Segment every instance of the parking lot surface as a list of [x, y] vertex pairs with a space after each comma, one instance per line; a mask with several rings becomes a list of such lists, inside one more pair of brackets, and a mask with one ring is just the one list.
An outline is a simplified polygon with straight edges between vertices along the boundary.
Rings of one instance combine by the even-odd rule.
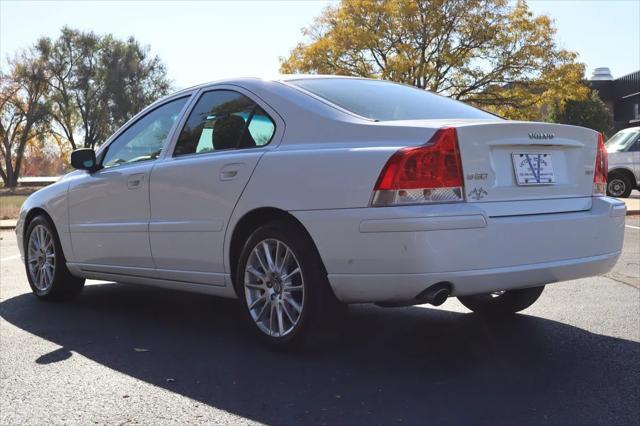
[[453, 298], [438, 308], [424, 306], [386, 309], [368, 305], [353, 306], [334, 343], [318, 350], [296, 353], [277, 353], [262, 347], [241, 323], [236, 301], [133, 285], [89, 282], [80, 298], [68, 303], [42, 303], [31, 295], [12, 231], [2, 231], [0, 245], [0, 425], [67, 423], [167, 424], [176, 423], [241, 424], [519, 424], [640, 424], [640, 225], [638, 216], [627, 218], [624, 253], [614, 270], [606, 276], [549, 285], [536, 305], [509, 320], [491, 321], [469, 313]]

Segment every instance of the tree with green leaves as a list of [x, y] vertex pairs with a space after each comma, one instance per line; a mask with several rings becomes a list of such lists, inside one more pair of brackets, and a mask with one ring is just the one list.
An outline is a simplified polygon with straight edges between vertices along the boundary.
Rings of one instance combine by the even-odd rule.
[[549, 120], [556, 123], [575, 125], [590, 128], [598, 131], [602, 133], [606, 136], [611, 135], [613, 128], [613, 121], [611, 113], [607, 107], [598, 95], [597, 91], [592, 91], [589, 97], [585, 100], [569, 100], [560, 105], [555, 105], [550, 109], [549, 116]]
[[0, 76], [0, 174], [6, 187], [16, 187], [27, 144], [62, 138], [68, 142], [73, 150], [81, 146], [93, 148], [106, 140], [113, 132], [144, 107], [168, 93], [171, 89], [165, 66], [158, 56], [151, 55], [148, 47], [142, 45], [132, 37], [124, 41], [116, 39], [111, 35], [98, 35], [92, 32], [84, 32], [64, 27], [57, 39], [42, 38], [32, 47], [22, 50], [8, 62], [7, 71]]
[[58, 39], [41, 38], [36, 45], [38, 50], [48, 65], [51, 109], [51, 116], [60, 132], [69, 142], [74, 149], [80, 146], [93, 148], [103, 142], [118, 128], [145, 106], [169, 92], [172, 87], [166, 73], [166, 68], [158, 56], [150, 55], [148, 47], [143, 46], [132, 37], [125, 41], [119, 40], [110, 35], [99, 35], [92, 32], [84, 32], [64, 27]]
[[14, 188], [17, 184], [21, 171], [24, 154], [28, 143], [40, 137], [48, 131], [49, 106], [47, 101], [48, 89], [46, 64], [35, 49], [25, 49], [8, 62], [8, 71], [0, 76], [0, 175], [5, 187]]
[[389, 79], [462, 100], [510, 118], [523, 119], [540, 119], [543, 106], [558, 100], [585, 99], [589, 91], [583, 82], [584, 66], [576, 62], [576, 54], [558, 47], [554, 39], [556, 31], [551, 19], [547, 15], [534, 16], [524, 0], [513, 3], [507, 0], [343, 0], [336, 6], [327, 8], [304, 33], [307, 39], [292, 50], [288, 58], [281, 58], [281, 72], [333, 74]]

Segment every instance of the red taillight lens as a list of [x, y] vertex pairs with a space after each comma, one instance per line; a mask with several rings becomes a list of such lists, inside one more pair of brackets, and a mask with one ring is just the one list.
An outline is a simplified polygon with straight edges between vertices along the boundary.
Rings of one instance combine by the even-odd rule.
[[608, 156], [603, 136], [600, 132], [598, 135], [598, 143], [594, 170], [593, 191], [593, 195], [601, 196], [606, 194], [608, 166]]
[[424, 146], [403, 148], [393, 154], [383, 169], [374, 188], [374, 205], [414, 204], [419, 203], [440, 202], [463, 201], [463, 175], [456, 130], [455, 128], [443, 128], [436, 131], [430, 140]]

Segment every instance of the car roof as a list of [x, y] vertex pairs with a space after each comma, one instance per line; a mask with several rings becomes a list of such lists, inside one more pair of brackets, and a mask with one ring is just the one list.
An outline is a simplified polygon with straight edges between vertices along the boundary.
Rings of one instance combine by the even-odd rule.
[[256, 76], [240, 77], [219, 79], [206, 82], [181, 89], [171, 94], [170, 97], [178, 94], [195, 90], [213, 85], [222, 84], [237, 84], [250, 81], [260, 81], [283, 82], [301, 80], [324, 79], [370, 79], [363, 77], [338, 75], [318, 74], [278, 74], [274, 76]]

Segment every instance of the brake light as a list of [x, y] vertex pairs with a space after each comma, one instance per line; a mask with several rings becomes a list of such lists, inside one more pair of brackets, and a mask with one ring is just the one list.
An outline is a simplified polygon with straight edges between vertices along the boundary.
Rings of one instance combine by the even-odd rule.
[[456, 129], [448, 127], [439, 129], [425, 145], [414, 147], [403, 148], [394, 153], [387, 162], [381, 173], [375, 186], [372, 205], [379, 206], [464, 201], [464, 188], [462, 168]]
[[602, 196], [606, 194], [608, 166], [608, 156], [602, 133], [598, 133], [598, 143], [595, 164], [594, 170], [593, 191], [593, 196]]

